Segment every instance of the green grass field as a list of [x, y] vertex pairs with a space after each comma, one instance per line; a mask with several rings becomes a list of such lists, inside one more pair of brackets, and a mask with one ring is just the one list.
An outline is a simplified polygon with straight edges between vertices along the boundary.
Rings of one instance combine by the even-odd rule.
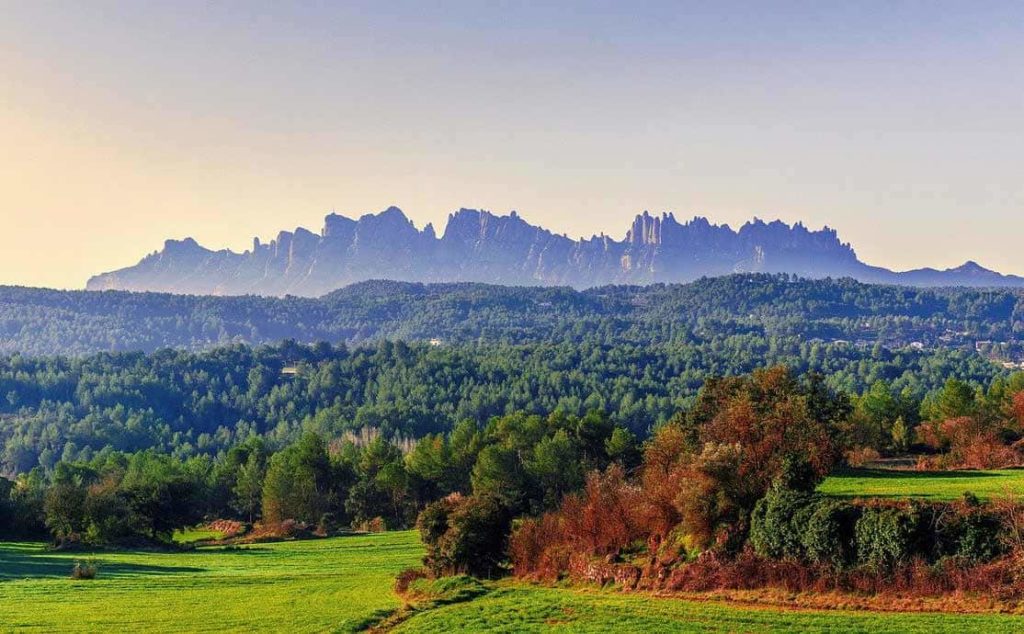
[[190, 529], [176, 531], [173, 536], [173, 541], [180, 544], [191, 544], [203, 541], [223, 539], [223, 533], [217, 531], [201, 528], [192, 528]]
[[811, 611], [736, 606], [725, 603], [692, 601], [604, 591], [533, 587], [520, 584], [499, 584], [494, 590], [471, 601], [446, 605], [420, 613], [398, 626], [395, 631], [404, 634], [444, 632], [485, 632], [506, 633], [551, 632], [642, 632], [649, 634], [676, 632], [861, 632], [875, 634], [890, 632], [926, 633], [1019, 632], [1024, 628], [1024, 618], [1005, 615], [961, 615], [957, 614]]
[[1009, 494], [1024, 495], [1024, 469], [1016, 469], [985, 471], [953, 471], [943, 472], [903, 471], [876, 469], [851, 469], [829, 477], [819, 488], [820, 492], [837, 497], [878, 497], [901, 498], [915, 497], [933, 500], [950, 500], [958, 498], [968, 491], [983, 499]]
[[260, 544], [237, 549], [205, 548], [183, 553], [103, 552], [93, 555], [100, 564], [97, 580], [75, 581], [68, 577], [75, 560], [90, 556], [84, 553], [47, 553], [41, 544], [0, 543], [0, 631], [75, 632], [119, 631], [314, 632], [351, 630], [400, 605], [392, 590], [395, 575], [404, 568], [418, 565], [423, 550], [414, 531], [379, 535], [341, 537], [324, 540]]
[[[106, 552], [94, 554], [101, 567], [97, 580], [75, 582], [68, 577], [74, 561], [88, 554], [47, 552], [41, 544], [0, 543], [0, 631], [89, 632], [101, 631], [220, 632], [282, 631], [293, 632], [345, 632], [376, 622], [401, 605], [391, 590], [396, 572], [418, 564], [422, 551], [415, 532], [394, 533], [247, 546], [236, 549], [213, 547], [178, 553]], [[418, 612], [397, 627], [398, 632], [529, 632], [552, 631], [593, 632], [641, 631], [652, 632], [722, 631], [733, 632], [785, 631], [904, 632], [1006, 632], [1022, 630], [1023, 617], [996, 615], [957, 615], [787, 610], [736, 606], [724, 603], [666, 599], [608, 591], [534, 587], [505, 581], [486, 585], [486, 592], [469, 600]]]

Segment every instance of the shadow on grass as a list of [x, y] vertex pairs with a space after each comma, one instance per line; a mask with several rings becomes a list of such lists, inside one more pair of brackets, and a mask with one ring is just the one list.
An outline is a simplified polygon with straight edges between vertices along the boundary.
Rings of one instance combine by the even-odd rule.
[[99, 566], [99, 579], [126, 576], [159, 575], [205, 572], [204, 568], [177, 566], [166, 566], [104, 561], [102, 553], [82, 553], [55, 555], [42, 550], [38, 545], [33, 548], [0, 546], [0, 581], [20, 579], [59, 578], [68, 578], [76, 561], [95, 560]]
[[969, 470], [949, 471], [928, 471], [906, 470], [876, 469], [843, 469], [835, 472], [832, 476], [848, 478], [871, 479], [911, 480], [920, 479], [963, 479], [1008, 477], [1007, 474], [988, 471], [973, 471]]

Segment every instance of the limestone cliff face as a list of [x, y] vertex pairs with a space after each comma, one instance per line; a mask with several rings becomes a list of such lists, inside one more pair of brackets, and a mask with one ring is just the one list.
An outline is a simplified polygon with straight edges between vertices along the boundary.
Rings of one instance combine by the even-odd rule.
[[803, 225], [755, 219], [734, 230], [699, 216], [681, 224], [672, 214], [652, 215], [647, 212], [637, 215], [621, 241], [603, 235], [577, 241], [526, 222], [514, 212], [505, 216], [464, 208], [450, 215], [440, 238], [430, 224], [421, 231], [395, 206], [381, 212], [353, 219], [330, 213], [319, 235], [303, 228], [281, 232], [266, 245], [255, 238], [252, 249], [243, 253], [207, 250], [191, 239], [166, 241], [164, 248], [143, 258], [137, 265], [92, 277], [86, 288], [204, 294], [237, 295], [241, 294], [318, 296], [345, 285], [369, 279], [430, 282], [470, 281], [512, 285], [566, 285], [580, 288], [608, 284], [640, 284], [683, 281], [738, 272], [784, 272], [812, 278], [849, 276], [864, 281], [915, 285], [1024, 286], [1024, 278], [1000, 275], [971, 262], [959, 268], [942, 271], [926, 269], [897, 273], [860, 262], [850, 244], [841, 242], [835, 231], [827, 227], [813, 232]]

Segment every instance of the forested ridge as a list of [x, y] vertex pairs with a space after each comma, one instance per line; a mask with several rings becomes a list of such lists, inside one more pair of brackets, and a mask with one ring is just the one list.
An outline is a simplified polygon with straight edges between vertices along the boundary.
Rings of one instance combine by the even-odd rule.
[[783, 364], [801, 374], [820, 372], [832, 387], [857, 395], [881, 381], [891, 392], [919, 402], [953, 376], [980, 386], [1007, 372], [974, 352], [871, 348], [801, 341], [792, 337], [767, 338], [754, 334], [735, 334], [690, 343], [632, 344], [573, 343], [432, 345], [389, 340], [353, 347], [323, 343], [308, 346], [289, 341], [273, 346], [232, 345], [201, 352], [163, 350], [153, 353], [100, 353], [84, 357], [0, 356], [0, 463], [6, 473], [24, 472], [38, 465], [49, 468], [59, 460], [88, 459], [100, 450], [134, 451], [152, 448], [184, 458], [200, 454], [214, 455], [254, 435], [278, 445], [295, 439], [304, 428], [333, 437], [348, 431], [371, 427], [389, 436], [416, 437], [446, 431], [464, 419], [483, 426], [491, 417], [516, 412], [543, 414], [559, 411], [579, 416], [596, 409], [642, 438], [686, 404], [710, 375], [738, 375], [766, 365]]
[[784, 275], [755, 274], [702, 279], [689, 284], [638, 286], [609, 286], [580, 291], [558, 287], [508, 287], [477, 284], [422, 284], [378, 281], [355, 284], [319, 298], [214, 297], [149, 293], [66, 291], [12, 287], [0, 288], [0, 351], [39, 355], [81, 355], [104, 351], [153, 351], [165, 347], [199, 350], [232, 343], [264, 344], [291, 338], [301, 342], [358, 343], [376, 339], [439, 340], [444, 343], [526, 343], [597, 342], [607, 344], [697, 343], [716, 337], [745, 334], [767, 338], [784, 337], [896, 348], [911, 345], [933, 348], [974, 348], [978, 341], [987, 352], [1008, 360], [1019, 360], [1024, 321], [1024, 291], [1003, 289], [924, 289], [863, 284], [852, 280], [806, 280]]

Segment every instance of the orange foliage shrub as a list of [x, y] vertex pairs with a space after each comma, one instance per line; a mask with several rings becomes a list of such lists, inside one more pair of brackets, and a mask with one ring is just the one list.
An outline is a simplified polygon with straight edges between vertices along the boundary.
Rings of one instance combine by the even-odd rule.
[[688, 442], [683, 430], [679, 426], [670, 424], [663, 427], [657, 432], [648, 444], [645, 450], [640, 478], [647, 531], [653, 535], [663, 537], [683, 519], [676, 504], [677, 496], [689, 485], [686, 481], [687, 471], [686, 461]]
[[211, 522], [207, 524], [207, 529], [221, 533], [224, 539], [235, 537], [243, 533], [247, 530], [247, 526], [241, 522], [235, 520], [220, 519]]
[[553, 578], [566, 569], [571, 552], [581, 552], [590, 555], [616, 554], [631, 543], [645, 538], [647, 534], [646, 521], [649, 516], [639, 488], [626, 482], [625, 474], [621, 466], [614, 464], [604, 473], [594, 472], [589, 475], [583, 492], [565, 497], [558, 513], [548, 513], [538, 519], [525, 519], [513, 534], [510, 543], [510, 555], [516, 575]]
[[918, 439], [931, 448], [945, 453], [936, 459], [926, 462], [927, 468], [965, 468], [988, 469], [1012, 466], [1020, 463], [1020, 453], [1002, 441], [997, 430], [985, 424], [976, 417], [968, 417], [955, 418], [921, 425], [918, 430]]
[[860, 467], [878, 460], [882, 457], [876, 449], [869, 447], [860, 447], [854, 449], [848, 450], [845, 455], [845, 459], [847, 464], [852, 467]]
[[411, 584], [415, 581], [429, 578], [429, 573], [424, 569], [410, 568], [404, 570], [397, 575], [394, 586], [395, 592], [401, 597], [405, 597]]
[[563, 507], [562, 529], [567, 540], [586, 552], [599, 555], [614, 553], [637, 539], [642, 539], [646, 533], [647, 528], [634, 513], [643, 508], [643, 502], [640, 489], [627, 483], [624, 471], [620, 465], [614, 464], [603, 474], [593, 473], [587, 480], [582, 496], [570, 496]]
[[546, 580], [555, 580], [568, 568], [570, 556], [573, 550], [572, 546], [566, 542], [561, 525], [561, 515], [557, 513], [548, 513], [537, 519], [525, 519], [510, 537], [509, 550], [510, 559], [513, 565], [513, 573], [519, 577], [529, 577]]

